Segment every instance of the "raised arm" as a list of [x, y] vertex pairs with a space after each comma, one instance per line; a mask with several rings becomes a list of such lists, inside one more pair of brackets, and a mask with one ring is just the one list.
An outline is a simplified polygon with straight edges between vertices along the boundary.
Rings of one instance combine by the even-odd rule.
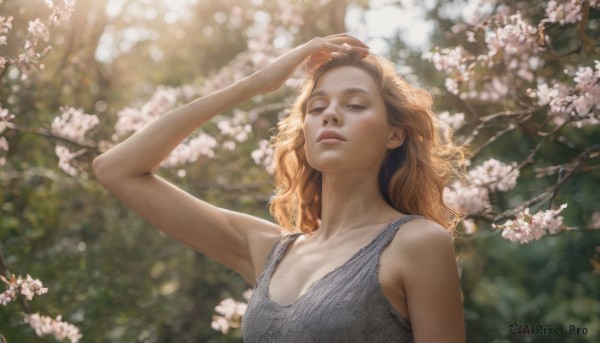
[[152, 173], [177, 145], [195, 130], [218, 114], [256, 95], [275, 90], [280, 87], [301, 63], [308, 57], [323, 58], [332, 53], [347, 53], [354, 51], [363, 54], [369, 53], [366, 46], [355, 38], [345, 34], [317, 38], [290, 51], [275, 60], [266, 67], [226, 88], [195, 100], [163, 115], [146, 127], [94, 160], [93, 168], [96, 178], [102, 185], [155, 227], [196, 250], [234, 269], [252, 284], [261, 273], [270, 247], [280, 236], [280, 230], [277, 225], [252, 216], [215, 207], [190, 195]]

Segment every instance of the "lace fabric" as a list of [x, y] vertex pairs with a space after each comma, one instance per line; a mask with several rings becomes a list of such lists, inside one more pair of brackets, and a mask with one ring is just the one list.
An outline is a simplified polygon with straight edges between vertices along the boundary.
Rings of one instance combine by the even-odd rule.
[[346, 343], [361, 342], [394, 342], [405, 343], [414, 342], [410, 322], [394, 308], [384, 294], [378, 278], [380, 256], [383, 250], [391, 241], [402, 225], [421, 216], [410, 215], [401, 218], [389, 224], [375, 236], [373, 240], [359, 250], [347, 261], [310, 285], [308, 289], [290, 304], [279, 304], [271, 300], [268, 294], [271, 277], [278, 263], [283, 257], [288, 247], [301, 233], [290, 234], [282, 237], [273, 247], [268, 257], [263, 271], [256, 284], [242, 322], [242, 334], [246, 343], [287, 342], [293, 343], [314, 342], [342, 342]]

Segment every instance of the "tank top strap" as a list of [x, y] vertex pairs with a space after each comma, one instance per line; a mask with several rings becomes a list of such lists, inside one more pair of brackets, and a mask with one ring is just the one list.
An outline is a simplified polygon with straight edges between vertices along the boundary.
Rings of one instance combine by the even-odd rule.
[[418, 215], [407, 215], [389, 224], [377, 238], [375, 243], [373, 246], [373, 250], [378, 254], [380, 254], [385, 246], [387, 246], [394, 237], [398, 230], [405, 224], [413, 220], [423, 218], [425, 217]]
[[284, 235], [273, 245], [270, 252], [267, 257], [263, 271], [260, 277], [260, 279], [266, 278], [266, 280], [269, 280], [272, 273], [273, 273], [274, 269], [278, 262], [283, 256], [287, 250], [288, 246], [302, 233], [298, 232]]

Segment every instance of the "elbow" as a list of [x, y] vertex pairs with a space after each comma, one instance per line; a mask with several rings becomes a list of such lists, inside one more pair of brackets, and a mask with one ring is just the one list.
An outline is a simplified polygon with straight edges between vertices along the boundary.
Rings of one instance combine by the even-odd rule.
[[95, 179], [104, 187], [108, 189], [113, 182], [115, 178], [111, 171], [113, 168], [108, 164], [104, 155], [97, 156], [92, 162], [92, 169]]

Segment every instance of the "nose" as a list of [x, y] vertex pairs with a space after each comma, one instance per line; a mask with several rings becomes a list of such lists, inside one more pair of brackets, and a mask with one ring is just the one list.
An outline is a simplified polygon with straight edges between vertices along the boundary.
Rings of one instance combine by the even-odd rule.
[[339, 114], [334, 104], [330, 104], [325, 110], [322, 117], [323, 123], [322, 121], [323, 126], [332, 125], [341, 125], [342, 123], [342, 118]]

